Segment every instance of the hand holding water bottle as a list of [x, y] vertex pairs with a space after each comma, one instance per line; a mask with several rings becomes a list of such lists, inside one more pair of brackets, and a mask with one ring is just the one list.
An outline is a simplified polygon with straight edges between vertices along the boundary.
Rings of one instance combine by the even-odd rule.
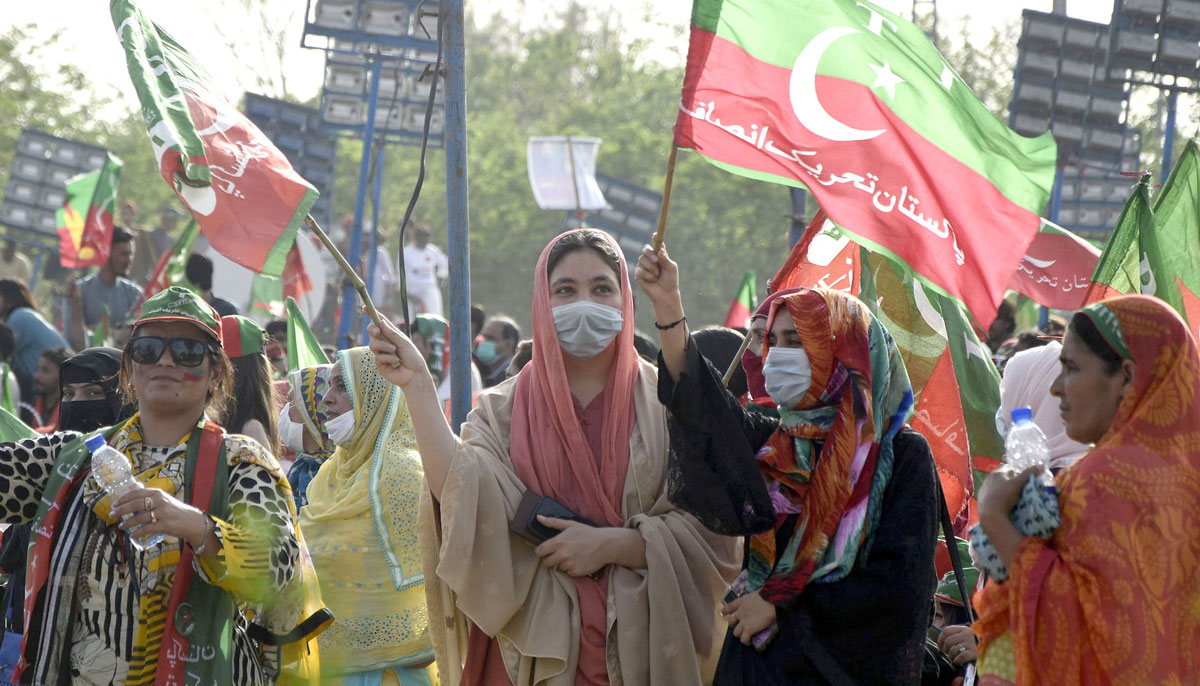
[[140, 551], [161, 543], [167, 535], [186, 540], [199, 547], [210, 532], [210, 521], [204, 513], [159, 489], [145, 487], [133, 475], [128, 459], [123, 455], [105, 443], [103, 437], [95, 436], [86, 442], [92, 454], [92, 475], [108, 494], [113, 515], [118, 520], [118, 526], [129, 534], [132, 545]]

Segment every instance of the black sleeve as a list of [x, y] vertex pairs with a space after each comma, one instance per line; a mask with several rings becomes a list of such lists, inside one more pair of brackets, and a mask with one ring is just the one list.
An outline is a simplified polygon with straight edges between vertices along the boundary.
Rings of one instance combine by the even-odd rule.
[[[808, 584], [798, 598], [780, 613], [781, 631], [796, 612], [808, 615], [805, 622], [825, 638], [826, 647], [839, 654], [841, 645], [873, 645], [876, 655], [889, 661], [893, 670], [907, 674], [915, 666], [909, 663], [919, 659], [920, 642], [927, 626], [936, 578], [934, 563], [938, 520], [934, 462], [928, 445], [920, 433], [905, 429], [894, 440], [895, 459], [893, 473], [885, 492], [880, 522], [865, 560], [861, 560], [847, 577], [837, 582]], [[852, 656], [839, 655], [843, 662]]]
[[672, 381], [660, 354], [658, 395], [667, 410], [670, 435], [668, 483], [670, 501], [679, 508], [697, 517], [706, 528], [721, 535], [747, 535], [772, 528], [775, 516], [756, 458], [757, 451], [778, 428], [778, 419], [746, 411], [723, 385], [719, 374], [689, 338], [686, 366], [677, 382]]

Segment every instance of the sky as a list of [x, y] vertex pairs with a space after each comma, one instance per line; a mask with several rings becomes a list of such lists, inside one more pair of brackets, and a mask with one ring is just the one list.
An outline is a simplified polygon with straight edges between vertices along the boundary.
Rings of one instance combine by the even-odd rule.
[[[124, 59], [114, 35], [106, 1], [100, 0], [53, 0], [49, 2], [26, 2], [7, 0], [0, 16], [0, 33], [13, 26], [36, 25], [34, 35], [43, 38], [59, 33], [61, 50], [43, 56], [41, 65], [51, 71], [60, 63], [71, 63], [83, 70], [98, 90], [116, 98], [119, 109], [133, 109], [137, 102], [125, 70]], [[211, 0], [195, 3], [176, 0], [141, 0], [138, 5], [200, 60], [227, 96], [236, 101], [245, 89], [254, 89], [255, 77], [270, 60], [264, 60], [258, 47], [261, 42], [253, 32], [254, 21], [245, 20], [245, 12], [231, 9], [242, 3], [257, 4], [257, 0]], [[289, 26], [285, 64], [289, 91], [303, 99], [318, 94], [323, 76], [323, 56], [319, 50], [300, 48], [304, 0], [265, 0], [272, 9], [272, 24]], [[995, 24], [1018, 18], [1023, 8], [1050, 11], [1053, 0], [940, 0], [937, 5], [940, 26], [956, 26], [966, 15], [970, 17], [969, 27], [978, 27], [981, 37]], [[625, 27], [631, 37], [646, 38], [661, 34], [665, 27], [687, 27], [692, 0], [619, 0], [638, 10], [632, 11]], [[551, 21], [561, 3], [556, 0], [466, 0], [468, 10], [479, 20], [501, 11], [523, 16], [522, 25], [528, 28]], [[1106, 0], [1068, 0], [1067, 9], [1070, 16], [1108, 22], [1113, 4]], [[880, 4], [906, 17], [912, 12], [912, 0], [879, 0]], [[681, 60], [686, 51], [683, 47], [663, 52], [663, 61]], [[612, 0], [581, 0], [584, 5], [602, 9], [614, 6]], [[652, 21], [642, 21], [648, 11]]]

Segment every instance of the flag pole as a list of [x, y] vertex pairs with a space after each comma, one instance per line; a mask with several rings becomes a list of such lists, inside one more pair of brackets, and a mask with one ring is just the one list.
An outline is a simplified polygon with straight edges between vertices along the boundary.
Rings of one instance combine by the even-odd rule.
[[305, 223], [314, 233], [330, 252], [335, 261], [350, 280], [353, 286], [363, 300], [368, 314], [373, 322], [382, 329], [380, 316], [367, 291], [365, 283], [340, 252], [329, 237], [310, 214], [305, 216]]
[[672, 143], [667, 165], [666, 177], [664, 183], [664, 187], [663, 198], [656, 232], [653, 237], [653, 247], [656, 253], [663, 244], [675, 166], [677, 153], [678, 148]]
[[743, 338], [743, 340], [729, 367], [723, 376], [722, 381], [723, 385], [728, 388], [732, 378], [741, 362], [743, 356], [748, 347], [751, 337], [748, 332]]

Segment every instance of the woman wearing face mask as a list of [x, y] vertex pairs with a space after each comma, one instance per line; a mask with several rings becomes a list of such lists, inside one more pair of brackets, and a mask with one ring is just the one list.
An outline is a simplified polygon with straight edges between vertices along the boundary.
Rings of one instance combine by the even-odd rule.
[[810, 683], [915, 684], [920, 680], [924, 639], [935, 581], [936, 502], [932, 456], [924, 438], [903, 426], [912, 412], [913, 397], [905, 367], [890, 336], [859, 300], [837, 291], [804, 289], [773, 299], [767, 310], [763, 373], [764, 389], [778, 406], [779, 419], [745, 411], [721, 385], [719, 374], [699, 356], [685, 326], [669, 326], [683, 317], [677, 265], [661, 250], [644, 249], [636, 276], [653, 304], [662, 339], [659, 396], [672, 418], [672, 500], [718, 532], [746, 537], [745, 565], [722, 611], [729, 625], [715, 684]]
[[296, 458], [287, 475], [294, 494], [298, 512], [307, 504], [307, 487], [325, 461], [332, 456], [336, 446], [330, 438], [325, 427], [326, 416], [323, 399], [328, 386], [328, 379], [333, 366], [327, 364], [296, 370], [288, 374], [289, 400], [279, 415], [279, 429], [281, 444], [295, 453]]
[[424, 484], [405, 396], [377, 372], [373, 354], [365, 346], [337, 352], [323, 399], [326, 435], [337, 446], [332, 456], [323, 463], [307, 489], [308, 502], [301, 512], [301, 522], [321, 584], [323, 598], [338, 620], [320, 637], [322, 684], [421, 686], [431, 684], [429, 665], [433, 658], [415, 516]]
[[[651, 684], [692, 685], [709, 681], [719, 639], [713, 631], [718, 594], [737, 568], [736, 541], [707, 532], [696, 520], [668, 502], [666, 413], [655, 397], [654, 367], [639, 360], [634, 344], [632, 297], [620, 248], [606, 233], [584, 228], [558, 236], [544, 249], [535, 270], [533, 313], [533, 360], [515, 377], [483, 393], [457, 438], [438, 407], [431, 377], [410, 341], [394, 329], [371, 332], [381, 371], [403, 389], [410, 405], [433, 502], [423, 503], [422, 548], [429, 588], [431, 621], [443, 684]], [[546, 495], [589, 523], [533, 515], [520, 504]]]
[[979, 522], [1010, 572], [1007, 581], [987, 585], [978, 595], [981, 685], [1095, 684], [1194, 684], [1200, 671], [1200, 632], [1196, 559], [1200, 558], [1200, 459], [1200, 352], [1186, 323], [1163, 300], [1139, 295], [1114, 298], [1086, 306], [1071, 319], [1060, 353], [1060, 372], [1051, 385], [1068, 437], [1091, 447], [1087, 454], [1056, 476], [1061, 525], [1049, 540], [1022, 536], [1008, 517], [1032, 471], [1017, 475], [1002, 469], [989, 476], [979, 494]]
[[86, 349], [64, 361], [60, 368], [60, 384], [62, 395], [60, 403], [59, 429], [63, 431], [76, 431], [84, 433], [115, 424], [131, 416], [135, 408], [124, 401], [118, 387], [118, 375], [120, 371], [122, 351], [114, 348], [96, 347]]

